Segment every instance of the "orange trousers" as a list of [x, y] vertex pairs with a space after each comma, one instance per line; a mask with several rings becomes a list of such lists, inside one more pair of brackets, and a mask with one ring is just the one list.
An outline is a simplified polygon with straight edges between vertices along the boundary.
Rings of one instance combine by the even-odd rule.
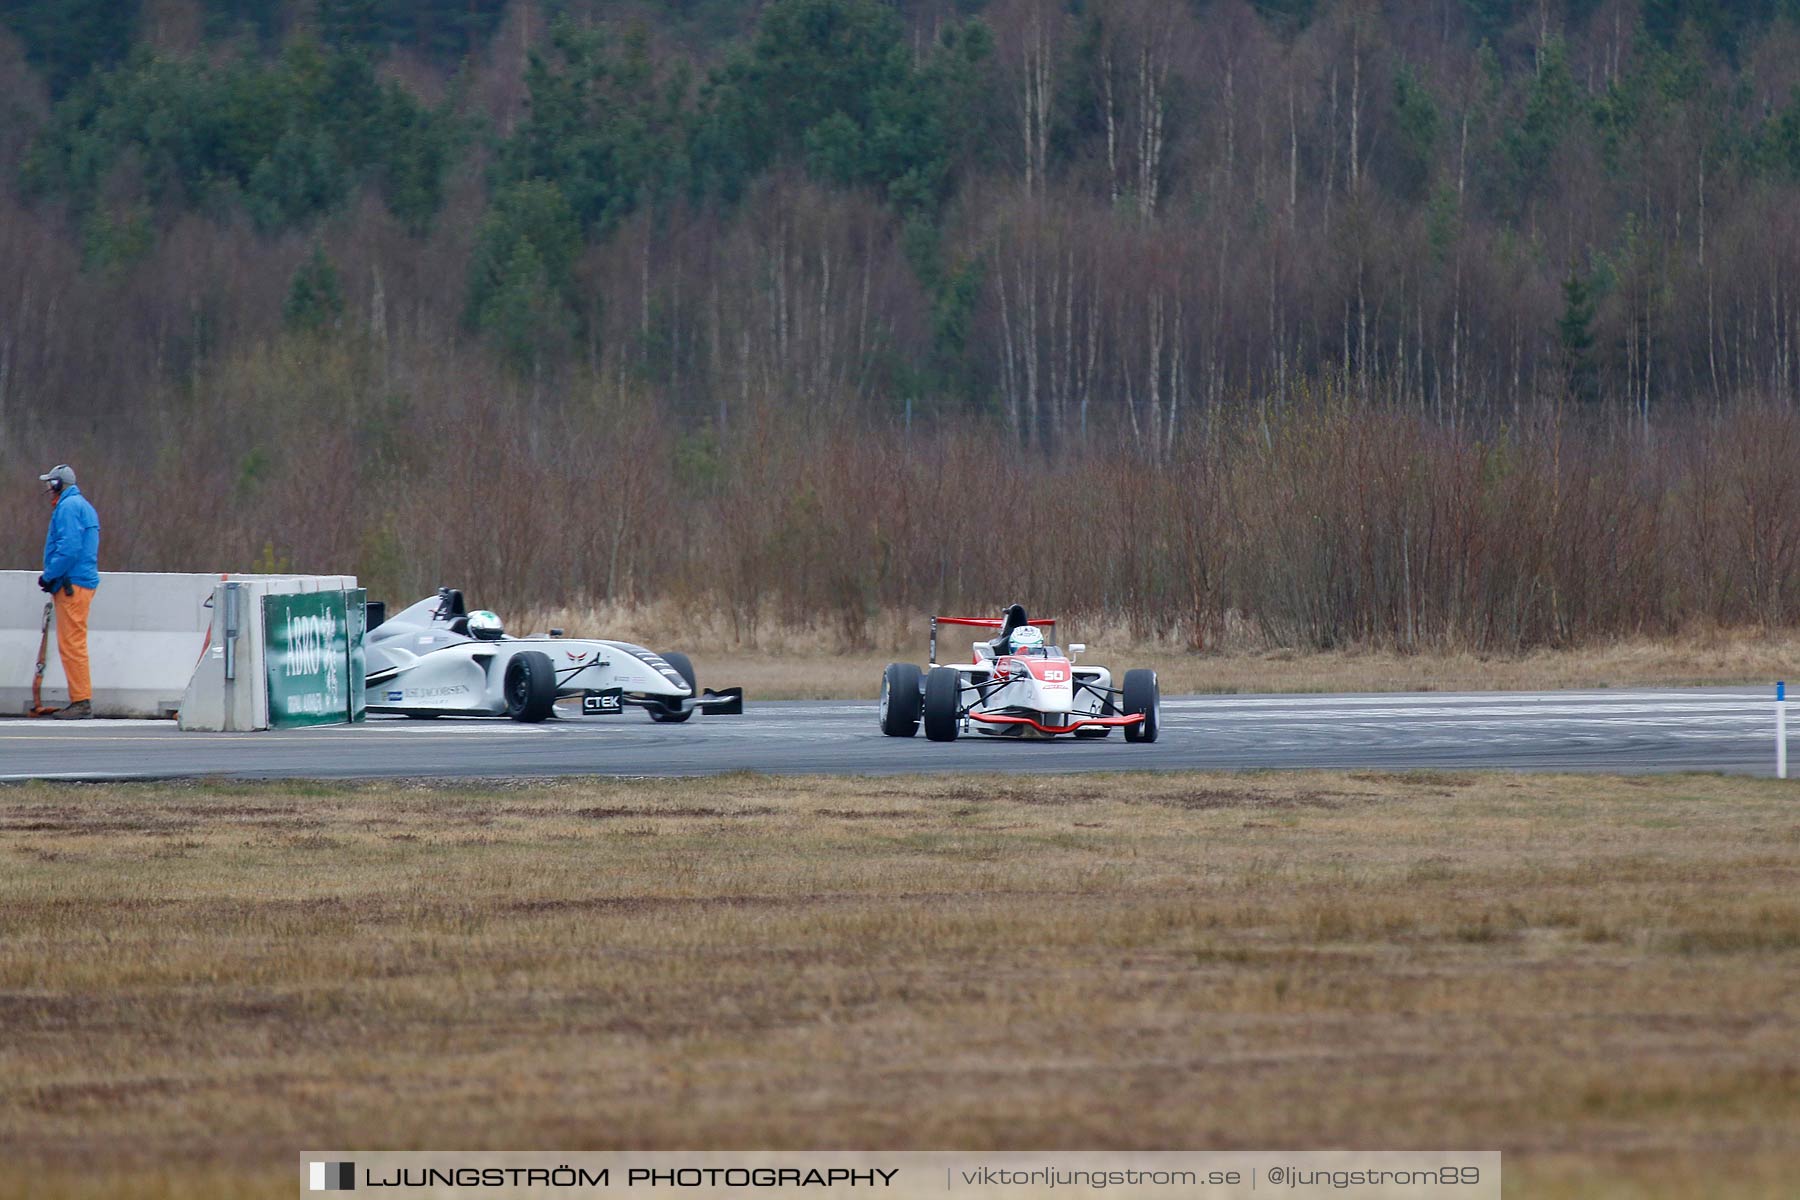
[[58, 648], [67, 681], [70, 702], [91, 701], [92, 695], [87, 635], [89, 611], [96, 590], [73, 585], [73, 595], [60, 590], [54, 594], [54, 602]]

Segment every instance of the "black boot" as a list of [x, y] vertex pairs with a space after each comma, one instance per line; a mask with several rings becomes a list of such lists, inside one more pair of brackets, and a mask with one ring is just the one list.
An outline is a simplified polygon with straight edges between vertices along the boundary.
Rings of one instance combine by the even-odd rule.
[[52, 719], [71, 720], [88, 719], [92, 718], [91, 702], [87, 700], [74, 702], [52, 714]]

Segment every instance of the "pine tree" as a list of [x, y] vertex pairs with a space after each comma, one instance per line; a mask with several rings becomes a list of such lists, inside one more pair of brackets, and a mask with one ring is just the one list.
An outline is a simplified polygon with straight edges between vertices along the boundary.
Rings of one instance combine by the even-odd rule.
[[1580, 273], [1572, 269], [1563, 283], [1564, 309], [1557, 323], [1558, 337], [1565, 392], [1569, 398], [1586, 403], [1598, 399], [1598, 377], [1592, 354], [1594, 338], [1591, 326], [1595, 315], [1595, 307], [1590, 284]]
[[548, 361], [564, 350], [573, 330], [572, 316], [551, 281], [544, 262], [530, 239], [519, 238], [502, 274], [480, 310], [478, 322], [507, 363], [521, 375], [533, 375]]
[[343, 296], [336, 270], [321, 246], [315, 246], [313, 252], [294, 274], [283, 308], [284, 325], [292, 331], [317, 334], [340, 326], [344, 308]]
[[[498, 194], [483, 220], [470, 261], [464, 319], [475, 328], [491, 328], [488, 310], [494, 295], [509, 289], [518, 295], [522, 278], [542, 274], [547, 292], [566, 308], [572, 298], [573, 264], [582, 247], [580, 225], [563, 192], [553, 183], [534, 180], [513, 185]], [[522, 244], [531, 248], [530, 271], [524, 270], [518, 251]]]

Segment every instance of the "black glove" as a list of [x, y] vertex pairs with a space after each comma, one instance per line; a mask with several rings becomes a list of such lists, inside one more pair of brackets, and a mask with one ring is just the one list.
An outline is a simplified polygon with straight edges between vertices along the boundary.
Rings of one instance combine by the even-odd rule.
[[46, 576], [40, 575], [37, 581], [40, 590], [49, 593], [55, 590], [53, 582]]

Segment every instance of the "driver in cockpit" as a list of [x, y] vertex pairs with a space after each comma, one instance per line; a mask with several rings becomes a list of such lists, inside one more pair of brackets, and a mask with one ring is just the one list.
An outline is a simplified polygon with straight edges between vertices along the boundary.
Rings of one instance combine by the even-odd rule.
[[1024, 625], [1013, 632], [1010, 641], [1010, 653], [1017, 655], [1033, 655], [1041, 657], [1044, 651], [1044, 638], [1041, 630], [1031, 625]]
[[1041, 630], [1029, 624], [1029, 618], [1023, 605], [1013, 604], [1005, 610], [1000, 634], [989, 643], [995, 656], [1024, 652], [1031, 648], [1041, 648], [1044, 644]]

